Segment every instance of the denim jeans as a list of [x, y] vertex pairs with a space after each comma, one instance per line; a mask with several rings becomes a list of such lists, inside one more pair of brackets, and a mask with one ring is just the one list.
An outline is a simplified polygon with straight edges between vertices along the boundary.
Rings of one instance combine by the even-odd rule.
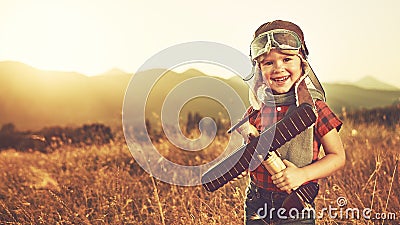
[[263, 189], [257, 187], [252, 183], [250, 183], [246, 190], [245, 211], [245, 225], [286, 224], [284, 225], [308, 224], [315, 225], [315, 206], [316, 205], [312, 204], [313, 208], [310, 214], [310, 211], [306, 211], [290, 210], [288, 211], [282, 208], [281, 207], [283, 202], [288, 195], [287, 193], [281, 192], [275, 192], [267, 191]]

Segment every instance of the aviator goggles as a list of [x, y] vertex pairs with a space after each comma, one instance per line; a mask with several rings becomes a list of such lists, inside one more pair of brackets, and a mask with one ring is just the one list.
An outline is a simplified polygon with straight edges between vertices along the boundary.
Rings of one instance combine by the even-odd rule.
[[283, 29], [275, 29], [260, 34], [251, 42], [250, 49], [250, 56], [252, 60], [253, 60], [263, 54], [269, 52], [272, 47], [282, 50], [300, 50], [302, 46], [302, 43], [298, 35], [294, 32], [289, 30]]

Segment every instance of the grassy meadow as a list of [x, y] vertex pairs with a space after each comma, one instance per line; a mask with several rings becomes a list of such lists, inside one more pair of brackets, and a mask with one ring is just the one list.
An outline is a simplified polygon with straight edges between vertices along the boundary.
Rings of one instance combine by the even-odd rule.
[[[247, 178], [225, 186], [214, 193], [209, 193], [200, 186], [192, 187], [179, 187], [156, 180], [147, 173], [135, 162], [120, 133], [120, 138], [115, 138], [110, 144], [75, 147], [68, 145], [61, 146], [57, 150], [47, 153], [36, 151], [19, 151], [12, 149], [0, 151], [0, 224], [194, 224], [243, 224], [243, 201]], [[358, 208], [372, 208], [371, 216], [378, 214], [388, 219], [384, 220], [349, 219], [331, 218], [326, 214], [317, 219], [319, 224], [398, 224], [400, 216], [399, 182], [398, 167], [400, 140], [400, 127], [387, 127], [365, 123], [357, 124], [345, 120], [345, 124], [340, 133], [345, 146], [347, 161], [345, 168], [331, 177], [320, 180], [320, 192], [316, 200], [317, 210], [331, 206], [337, 207], [337, 199], [341, 197], [346, 199], [347, 203], [345, 207]], [[227, 139], [218, 137], [216, 145], [224, 146]], [[175, 154], [178, 161], [189, 160], [186, 155]], [[156, 145], [166, 145], [164, 141]], [[174, 155], [173, 150], [168, 153]]]

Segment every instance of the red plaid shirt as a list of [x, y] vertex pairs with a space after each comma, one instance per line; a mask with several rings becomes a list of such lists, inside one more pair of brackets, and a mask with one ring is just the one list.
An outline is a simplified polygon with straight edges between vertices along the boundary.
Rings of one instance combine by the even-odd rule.
[[[321, 144], [320, 139], [331, 130], [335, 128], [339, 131], [342, 123], [334, 113], [330, 109], [325, 102], [318, 100], [315, 103], [317, 110], [318, 116], [314, 128], [313, 155], [313, 162], [317, 161], [320, 148]], [[277, 107], [264, 107], [256, 115], [251, 118], [249, 118], [249, 122], [253, 125], [260, 131], [279, 120], [283, 118], [289, 107], [287, 106], [281, 106]], [[282, 192], [272, 182], [271, 176], [265, 168], [261, 165], [254, 170], [250, 172], [250, 176], [253, 183], [257, 186], [266, 190], [271, 191]], [[251, 113], [253, 107], [250, 107], [246, 113]]]

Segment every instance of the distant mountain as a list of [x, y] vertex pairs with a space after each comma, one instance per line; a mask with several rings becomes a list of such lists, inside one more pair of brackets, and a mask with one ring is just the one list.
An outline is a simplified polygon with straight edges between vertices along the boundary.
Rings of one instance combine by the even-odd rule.
[[87, 123], [101, 122], [107, 124], [116, 124], [121, 122], [121, 110], [122, 101], [126, 87], [131, 75], [127, 74], [121, 74], [117, 76], [108, 76], [88, 77], [79, 73], [48, 71], [39, 70], [24, 64], [17, 62], [6, 61], [8, 62], [0, 62], [0, 124], [10, 123], [14, 123], [18, 129], [36, 129], [48, 126], [56, 126], [79, 125]]
[[106, 72], [99, 75], [97, 76], [124, 76], [128, 74], [128, 73], [120, 69], [116, 68], [111, 68], [113, 69], [109, 70]]
[[393, 91], [399, 91], [400, 89], [397, 87], [386, 83], [379, 80], [378, 79], [371, 76], [367, 76], [353, 83], [353, 85], [363, 88], [368, 89], [384, 90]]
[[[224, 100], [226, 104], [233, 103], [235, 99], [234, 92], [224, 89], [229, 87], [233, 89], [241, 99], [240, 101], [245, 103], [246, 108], [249, 105], [248, 100], [248, 91], [245, 83], [240, 77], [233, 77], [229, 79], [225, 79], [214, 76], [210, 76], [196, 69], [190, 69], [182, 73], [177, 73], [173, 71], [169, 71], [162, 69], [155, 69], [141, 72], [134, 75], [135, 82], [142, 85], [136, 85], [134, 89], [125, 94], [133, 97], [128, 101], [126, 106], [128, 110], [133, 110], [126, 113], [129, 115], [136, 114], [135, 111], [144, 109], [138, 109], [140, 99], [137, 99], [138, 93], [149, 93], [146, 99], [146, 105], [145, 110], [147, 119], [152, 122], [157, 124], [161, 123], [160, 117], [162, 108], [165, 107], [166, 98], [171, 98], [174, 106], [183, 104], [181, 109], [173, 109], [180, 113], [178, 116], [181, 122], [186, 121], [189, 112], [194, 113], [196, 112], [203, 116], [211, 117], [215, 119], [223, 119], [229, 117], [226, 109], [218, 102], [210, 97]], [[143, 122], [136, 118], [130, 118], [130, 123]], [[164, 74], [155, 83], [153, 82], [160, 74]], [[177, 123], [177, 121], [163, 121], [170, 124]], [[146, 85], [154, 84], [150, 90]], [[242, 112], [235, 120], [240, 119]], [[217, 93], [221, 96], [218, 97], [213, 94]], [[205, 94], [196, 96], [200, 92]], [[223, 87], [216, 85], [221, 83]], [[189, 87], [187, 82], [191, 82]], [[209, 97], [204, 96], [209, 95]]]
[[[117, 69], [112, 70], [98, 76], [90, 77], [77, 73], [39, 70], [21, 63], [8, 61], [0, 63], [0, 127], [7, 123], [14, 123], [19, 130], [33, 129], [39, 129], [43, 127], [54, 126], [81, 125], [85, 123], [91, 123], [98, 122], [107, 125], [121, 125], [122, 111], [123, 102], [130, 79], [134, 76], [143, 84], [148, 84], [160, 70], [150, 70], [133, 75]], [[362, 108], [371, 108], [390, 105], [399, 100], [400, 96], [400, 90], [389, 91], [366, 89], [347, 84], [323, 84], [327, 93], [328, 103], [334, 111], [340, 113], [343, 106], [349, 111]], [[199, 70], [190, 69], [182, 73], [169, 71], [162, 76], [154, 86], [147, 99], [146, 116], [150, 121], [155, 121], [159, 118], [162, 105], [166, 97], [175, 86], [192, 78], [205, 77], [210, 77]], [[180, 117], [185, 119], [188, 112], [198, 112], [202, 115], [206, 114], [212, 117], [227, 118], [227, 113], [223, 106], [216, 101], [199, 96], [196, 101], [192, 100], [186, 103], [182, 109]], [[246, 84], [238, 77], [227, 79], [212, 77], [234, 88], [244, 103], [248, 105], [248, 92]], [[199, 89], [210, 90], [211, 86], [206, 83], [194, 83], [189, 90]], [[184, 100], [189, 96], [179, 95], [172, 100], [179, 102]], [[136, 85], [134, 89], [140, 92], [145, 92], [145, 85]], [[144, 110], [136, 105], [127, 105], [131, 110]], [[232, 103], [233, 97], [224, 92], [226, 99]]]
[[[48, 126], [66, 126], [71, 125], [75, 126], [87, 123], [99, 122], [108, 125], [121, 125], [121, 114], [125, 93], [132, 75], [118, 69], [113, 69], [101, 75], [90, 77], [77, 73], [38, 70], [30, 66], [17, 62], [6, 61], [8, 62], [0, 62], [0, 125], [8, 123], [14, 123], [18, 129], [24, 130], [29, 129], [37, 129]], [[163, 101], [168, 94], [177, 84], [194, 77], [207, 77], [207, 75], [197, 70], [191, 69], [183, 73], [168, 72], [155, 84], [147, 100], [146, 115], [151, 121], [160, 116]], [[224, 111], [223, 106], [212, 100], [199, 97], [194, 101], [189, 101], [181, 111], [181, 117], [185, 118], [185, 114], [190, 111], [203, 113], [211, 112], [210, 116], [216, 117]], [[227, 80], [219, 79], [234, 88], [243, 97], [243, 101], [247, 101], [247, 93], [243, 81], [237, 77]], [[134, 75], [141, 79], [141, 84], [148, 84], [152, 75], [159, 74], [160, 70], [151, 70]], [[144, 93], [144, 85], [137, 85], [134, 89]], [[188, 96], [180, 95], [175, 100], [179, 102]], [[136, 110], [143, 110], [134, 105], [130, 108]], [[202, 85], [205, 90], [210, 86]], [[226, 110], [223, 115], [227, 116]], [[198, 84], [194, 84], [192, 89]]]
[[324, 83], [323, 86], [325, 90], [328, 104], [335, 112], [340, 113], [344, 107], [348, 111], [352, 111], [362, 109], [371, 109], [373, 108], [391, 105], [399, 101], [400, 97], [400, 90], [394, 91], [385, 90], [369, 89], [361, 88], [353, 85], [347, 84]]

